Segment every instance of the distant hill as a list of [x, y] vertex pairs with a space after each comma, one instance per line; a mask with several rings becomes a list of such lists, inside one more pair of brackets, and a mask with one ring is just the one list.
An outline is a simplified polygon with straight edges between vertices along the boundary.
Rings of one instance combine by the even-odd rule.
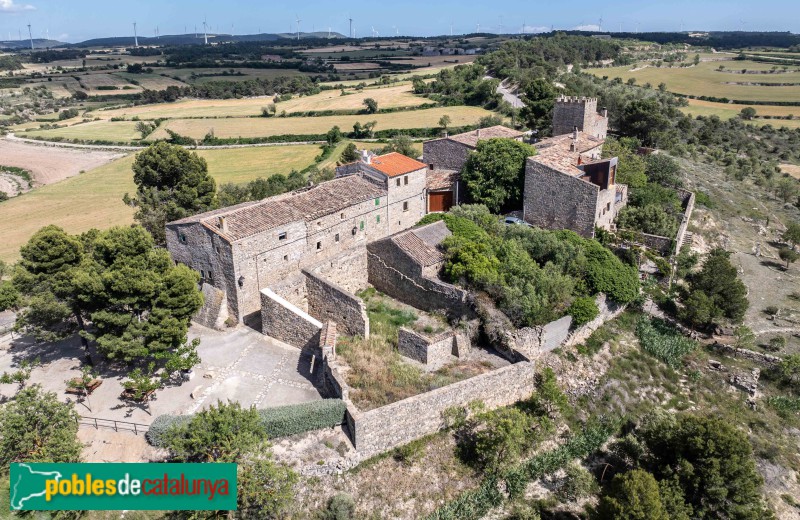
[[[0, 49], [7, 50], [21, 50], [30, 49], [30, 40], [26, 39], [21, 40], [0, 40]], [[41, 39], [33, 39], [33, 45], [35, 49], [39, 49], [68, 46], [69, 44], [55, 40]]]
[[[164, 35], [157, 37], [150, 37], [138, 36], [139, 46], [156, 45], [160, 46], [169, 45], [203, 44], [204, 40], [204, 33], [177, 35]], [[262, 33], [262, 34], [241, 35], [219, 34], [208, 34], [209, 43], [257, 41], [275, 41], [296, 38], [296, 34], [285, 34]], [[129, 36], [119, 37], [96, 38], [69, 45], [73, 47], [118, 47], [122, 46], [129, 47], [134, 45], [134, 36]], [[315, 39], [328, 37], [328, 32], [300, 32], [300, 39]], [[330, 32], [330, 38], [346, 38], [340, 33]]]

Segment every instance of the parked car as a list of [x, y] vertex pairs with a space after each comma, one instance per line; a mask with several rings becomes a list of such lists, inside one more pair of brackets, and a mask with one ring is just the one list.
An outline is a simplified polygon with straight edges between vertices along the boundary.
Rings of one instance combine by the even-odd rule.
[[511, 216], [507, 216], [503, 218], [506, 225], [524, 225], [529, 227], [533, 227], [532, 226], [523, 220], [519, 218]]

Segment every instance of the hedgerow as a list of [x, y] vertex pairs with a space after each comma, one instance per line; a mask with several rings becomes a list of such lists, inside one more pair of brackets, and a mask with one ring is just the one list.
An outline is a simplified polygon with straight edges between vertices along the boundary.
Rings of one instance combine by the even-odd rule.
[[[342, 424], [345, 419], [346, 406], [341, 399], [326, 399], [318, 401], [258, 410], [258, 412], [265, 437], [269, 439], [279, 438], [324, 428], [332, 427]], [[169, 429], [180, 427], [191, 421], [193, 415], [160, 415], [153, 421], [145, 435], [149, 443], [158, 448], [165, 448], [164, 435]]]
[[268, 438], [277, 438], [334, 426], [342, 424], [345, 418], [346, 406], [341, 399], [325, 399], [318, 401], [259, 410], [262, 425]]

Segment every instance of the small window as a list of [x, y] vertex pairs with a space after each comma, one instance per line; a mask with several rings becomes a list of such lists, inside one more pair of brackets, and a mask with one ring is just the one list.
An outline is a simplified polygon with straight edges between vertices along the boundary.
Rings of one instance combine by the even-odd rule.
[[364, 220], [360, 221], [360, 227], [359, 225], [360, 230], [364, 231], [364, 221], [362, 221]]
[[404, 185], [408, 185], [409, 182], [407, 174], [404, 178]]
[[400, 178], [397, 178], [396, 181], [396, 186], [400, 187], [399, 186], [401, 185], [401, 181]]
[[208, 272], [208, 279], [209, 283], [213, 284], [213, 273], [210, 269]]
[[611, 209], [611, 203], [609, 203], [611, 202], [607, 203], [607, 210], [610, 211]]
[[380, 215], [377, 215], [376, 218], [376, 223], [380, 223]]
[[340, 214], [340, 219], [344, 219], [345, 218], [345, 214], [343, 213]]
[[288, 261], [289, 258], [288, 255], [284, 255], [283, 259], [285, 260], [283, 261]]
[[316, 249], [319, 250], [323, 249], [322, 248], [322, 242], [320, 241], [318, 241], [316, 245]]
[[434, 169], [434, 164], [432, 163], [429, 164], [429, 169], [432, 170]]
[[278, 234], [278, 239], [282, 241], [287, 239], [287, 232], [282, 232]]
[[217, 254], [220, 254], [221, 250], [219, 246], [216, 246], [216, 250]]
[[375, 202], [375, 206], [379, 206], [380, 204], [380, 198], [376, 198], [374, 202]]
[[403, 203], [403, 211], [408, 211], [409, 207], [408, 202], [406, 201], [404, 202]]
[[[182, 243], [186, 243], [186, 235], [182, 233], [179, 234], [179, 239]], [[399, 184], [399, 181], [398, 182]]]
[[335, 242], [337, 242], [337, 244], [340, 240], [340, 234], [337, 233], [335, 236]]

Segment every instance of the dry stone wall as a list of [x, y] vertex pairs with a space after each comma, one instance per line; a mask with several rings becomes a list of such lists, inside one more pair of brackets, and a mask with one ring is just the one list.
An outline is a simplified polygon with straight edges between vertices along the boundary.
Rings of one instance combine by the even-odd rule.
[[520, 362], [456, 383], [366, 412], [350, 412], [349, 427], [356, 448], [363, 457], [367, 457], [378, 454], [440, 430], [444, 425], [442, 415], [448, 408], [467, 405], [470, 401], [479, 400], [485, 403], [488, 408], [510, 405], [531, 395], [535, 388], [535, 365], [531, 362]]
[[201, 291], [204, 299], [204, 305], [193, 318], [194, 321], [207, 327], [222, 330], [228, 317], [226, 296], [224, 292], [207, 283], [203, 283]]
[[456, 359], [466, 356], [469, 351], [469, 339], [464, 335], [458, 334], [453, 331], [448, 331], [431, 338], [425, 336], [407, 328], [401, 327], [398, 332], [398, 351], [402, 355], [425, 365], [427, 370], [437, 370]]
[[460, 171], [465, 163], [469, 154], [472, 149], [461, 143], [447, 139], [437, 139], [439, 140], [428, 141], [423, 143], [423, 160], [428, 166], [432, 165], [437, 169], [442, 169]]
[[368, 255], [368, 280], [377, 290], [412, 306], [429, 312], [439, 310], [443, 311], [452, 317], [462, 317], [471, 318], [475, 316], [471, 302], [471, 298], [468, 292], [434, 278], [429, 278], [421, 275], [419, 266], [388, 238], [367, 245]]

